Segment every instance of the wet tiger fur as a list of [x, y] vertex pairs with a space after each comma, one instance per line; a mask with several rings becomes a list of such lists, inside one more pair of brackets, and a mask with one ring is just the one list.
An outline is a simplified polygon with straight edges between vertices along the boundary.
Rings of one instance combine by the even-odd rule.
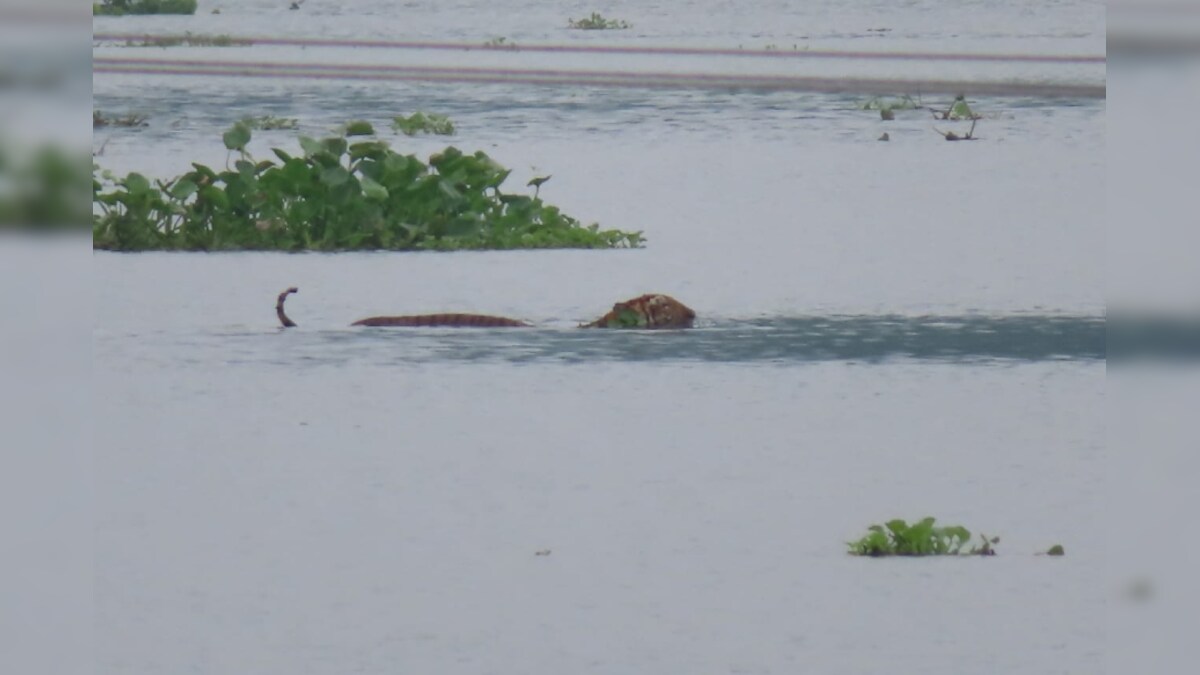
[[398, 327], [528, 327], [532, 325], [525, 322], [504, 317], [459, 313], [446, 313], [440, 314], [368, 317], [354, 322], [351, 326]]
[[[648, 294], [623, 302], [616, 303], [611, 311], [593, 322], [580, 325], [585, 328], [639, 328], [648, 329], [671, 328], [690, 328], [695, 318], [695, 311], [671, 297], [663, 294]], [[395, 327], [530, 327], [529, 323], [509, 318], [485, 315], [457, 313], [420, 315], [378, 316], [365, 318], [350, 324], [354, 326]], [[279, 294], [276, 305], [277, 317], [284, 328], [297, 326], [284, 312], [284, 303], [289, 295], [298, 292], [297, 287], [292, 287]]]
[[630, 300], [616, 303], [611, 311], [595, 321], [581, 326], [588, 328], [636, 328], [649, 329], [672, 328], [691, 328], [695, 318], [695, 312], [672, 297], [664, 294], [646, 294]]

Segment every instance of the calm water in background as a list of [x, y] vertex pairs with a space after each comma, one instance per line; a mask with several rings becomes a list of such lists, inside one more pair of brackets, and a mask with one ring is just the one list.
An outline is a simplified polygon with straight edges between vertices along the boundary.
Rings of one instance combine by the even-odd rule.
[[[302, 133], [321, 134], [352, 117], [384, 122], [419, 109], [447, 113], [460, 129], [453, 139], [397, 137], [394, 143], [424, 156], [447, 144], [486, 151], [514, 171], [510, 184], [553, 173], [541, 196], [584, 221], [647, 233], [645, 250], [405, 254], [95, 254], [97, 671], [108, 673], [553, 672], [654, 673], [1099, 672], [1102, 662], [1104, 307], [1102, 282], [1105, 102], [982, 98], [978, 143], [943, 143], [926, 112], [902, 112], [886, 126], [853, 95], [244, 80], [96, 75], [95, 107], [148, 115], [149, 128], [96, 132], [102, 167], [171, 177], [195, 161], [223, 163], [220, 133], [242, 115], [298, 117]], [[144, 31], [448, 40], [762, 47], [807, 42], [814, 48], [1103, 53], [1104, 7], [1090, 3], [765, 3], [678, 2], [607, 7], [506, 3], [309, 2], [297, 13], [276, 2], [243, 2], [194, 17], [96, 20], [95, 31]], [[865, 561], [845, 556], [843, 543], [875, 521], [928, 515], [1003, 537], [995, 559]], [[698, 310], [698, 330], [659, 334], [574, 331], [618, 300], [648, 291], [669, 292]], [[180, 51], [98, 46], [96, 55], [363, 61], [471, 59], [467, 56], [262, 47]], [[358, 330], [347, 324], [369, 314], [470, 310], [525, 318], [539, 328], [504, 331]], [[686, 63], [590, 56], [599, 68], [781, 69], [726, 61]], [[636, 24], [632, 31], [580, 34], [561, 26], [596, 9]], [[947, 65], [953, 76], [1041, 76], [1027, 65]], [[295, 331], [275, 328], [273, 297], [290, 284]], [[251, 151], [294, 145], [295, 132], [261, 132]], [[1055, 542], [1068, 548], [1062, 560], [1034, 556]], [[521, 55], [534, 65], [560, 67], [558, 57]]]

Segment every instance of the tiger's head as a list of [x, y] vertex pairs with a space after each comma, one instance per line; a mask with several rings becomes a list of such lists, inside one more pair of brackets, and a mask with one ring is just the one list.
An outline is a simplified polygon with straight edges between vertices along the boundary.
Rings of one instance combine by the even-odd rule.
[[670, 296], [663, 294], [648, 294], [614, 304], [612, 311], [583, 327], [657, 329], [662, 328], [691, 328], [696, 315], [692, 309]]

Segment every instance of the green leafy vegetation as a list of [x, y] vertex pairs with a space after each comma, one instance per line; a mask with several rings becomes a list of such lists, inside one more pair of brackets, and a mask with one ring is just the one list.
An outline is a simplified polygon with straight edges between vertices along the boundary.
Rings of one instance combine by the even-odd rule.
[[860, 110], [909, 110], [921, 108], [919, 101], [915, 100], [909, 95], [904, 95], [898, 98], [893, 98], [878, 96], [872, 98], [860, 105]]
[[514, 50], [518, 49], [518, 45], [513, 42], [509, 42], [506, 37], [500, 36], [502, 37], [496, 37], [484, 42], [483, 46], [488, 48], [499, 49], [510, 49]]
[[632, 28], [632, 24], [626, 21], [622, 20], [607, 19], [598, 13], [594, 12], [588, 17], [578, 20], [568, 19], [568, 27], [573, 29], [588, 30], [604, 30], [627, 29]]
[[999, 537], [989, 538], [981, 534], [982, 545], [963, 550], [972, 538], [970, 532], [962, 526], [935, 526], [935, 518], [927, 517], [910, 525], [901, 519], [892, 520], [882, 525], [873, 525], [868, 528], [868, 533], [857, 541], [848, 543], [850, 555], [878, 557], [893, 556], [979, 555], [995, 555], [993, 545], [999, 542]]
[[1047, 550], [1046, 555], [1051, 556], [1063, 556], [1065, 553], [1064, 546], [1057, 544], [1052, 546]]
[[250, 129], [267, 130], [294, 130], [298, 128], [298, 120], [294, 118], [283, 118], [270, 115], [264, 115], [256, 117], [251, 117], [243, 118], [240, 123]]
[[407, 117], [399, 116], [395, 117], [392, 126], [397, 131], [409, 136], [413, 136], [419, 133], [427, 133], [439, 135], [454, 135], [455, 127], [449, 118], [443, 115], [432, 113], [417, 112]]
[[944, 120], [980, 120], [983, 116], [973, 111], [967, 103], [963, 95], [958, 95], [949, 108], [942, 110], [929, 108], [935, 119]]
[[228, 35], [195, 35], [189, 31], [182, 35], [152, 36], [148, 35], [138, 39], [127, 39], [124, 45], [128, 47], [158, 47], [163, 48], [181, 46], [204, 47], [225, 47], [237, 45], [250, 45], [252, 41], [236, 39]]
[[[93, 168], [93, 247], [125, 251], [156, 250], [423, 250], [640, 247], [642, 233], [600, 229], [596, 224], [586, 226], [535, 196], [507, 194], [500, 189], [510, 172], [481, 151], [469, 155], [451, 146], [431, 156], [428, 162], [394, 151], [387, 142], [373, 138], [352, 142], [346, 135], [317, 139], [299, 136], [300, 156], [275, 147], [273, 159], [257, 161], [245, 150], [253, 135], [249, 126], [238, 122], [222, 136], [234, 165], [221, 171], [193, 163], [193, 170], [169, 181], [153, 180], [137, 172], [120, 177]], [[346, 131], [366, 131], [359, 122], [351, 122]]]
[[93, 124], [94, 128], [98, 128], [110, 126], [125, 127], [143, 127], [147, 126], [146, 119], [144, 116], [132, 113], [122, 116], [117, 116], [113, 117], [105, 116], [100, 110], [93, 110]]
[[895, 111], [900, 110], [912, 110], [920, 107], [919, 101], [915, 100], [909, 95], [904, 95], [898, 98], [890, 98], [877, 96], [867, 101], [860, 105], [860, 110], [878, 110], [882, 120], [886, 121], [895, 120]]
[[12, 146], [0, 139], [0, 230], [17, 229], [31, 231], [53, 231], [86, 227], [89, 211], [85, 198], [88, 173], [85, 156], [51, 144], [34, 147]]
[[132, 14], [136, 15], [157, 14], [175, 14], [190, 15], [194, 14], [197, 8], [197, 0], [104, 0], [93, 4], [93, 15], [101, 15], [118, 16]]

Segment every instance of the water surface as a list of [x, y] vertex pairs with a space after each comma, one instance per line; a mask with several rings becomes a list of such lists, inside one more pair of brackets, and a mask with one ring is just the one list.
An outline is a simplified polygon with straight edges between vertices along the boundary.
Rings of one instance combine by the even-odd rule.
[[[385, 122], [418, 109], [447, 113], [460, 129], [453, 139], [385, 137], [422, 156], [446, 145], [483, 150], [514, 170], [511, 185], [552, 173], [540, 195], [586, 222], [646, 232], [644, 250], [395, 254], [94, 254], [97, 672], [107, 673], [547, 673], [871, 673], [918, 668], [927, 674], [1099, 672], [1105, 647], [1103, 626], [1105, 309], [1102, 272], [1106, 103], [1102, 100], [979, 98], [978, 143], [944, 143], [927, 111], [902, 112], [885, 124], [853, 94], [258, 79], [95, 74], [95, 107], [149, 115], [146, 129], [96, 131], [100, 166], [168, 178], [195, 162], [224, 163], [220, 132], [243, 115], [296, 117], [304, 134], [323, 134], [350, 118]], [[230, 3], [217, 15], [96, 19], [95, 31], [153, 31], [441, 41], [699, 46], [1103, 54], [1104, 10], [1100, 3], [784, 3], [667, 2], [598, 8], [635, 24], [631, 31], [579, 34], [562, 26], [597, 7], [513, 2], [308, 2], [297, 13], [272, 0]], [[797, 68], [896, 76], [907, 66], [778, 60], [422, 53], [270, 47], [179, 51], [97, 46], [95, 55], [432, 63], [754, 72]], [[873, 522], [929, 515], [1003, 538], [994, 559], [857, 560], [843, 546]], [[625, 297], [664, 291], [697, 309], [698, 327], [687, 332], [577, 330]], [[510, 331], [350, 329], [362, 316], [443, 311], [498, 313], [535, 324]], [[939, 77], [1104, 80], [1103, 67], [968, 63], [914, 66]], [[251, 152], [295, 146], [295, 132], [257, 132]], [[300, 286], [287, 305], [299, 327], [281, 331], [272, 310], [276, 294]], [[1061, 560], [1034, 555], [1058, 542], [1068, 550]]]

